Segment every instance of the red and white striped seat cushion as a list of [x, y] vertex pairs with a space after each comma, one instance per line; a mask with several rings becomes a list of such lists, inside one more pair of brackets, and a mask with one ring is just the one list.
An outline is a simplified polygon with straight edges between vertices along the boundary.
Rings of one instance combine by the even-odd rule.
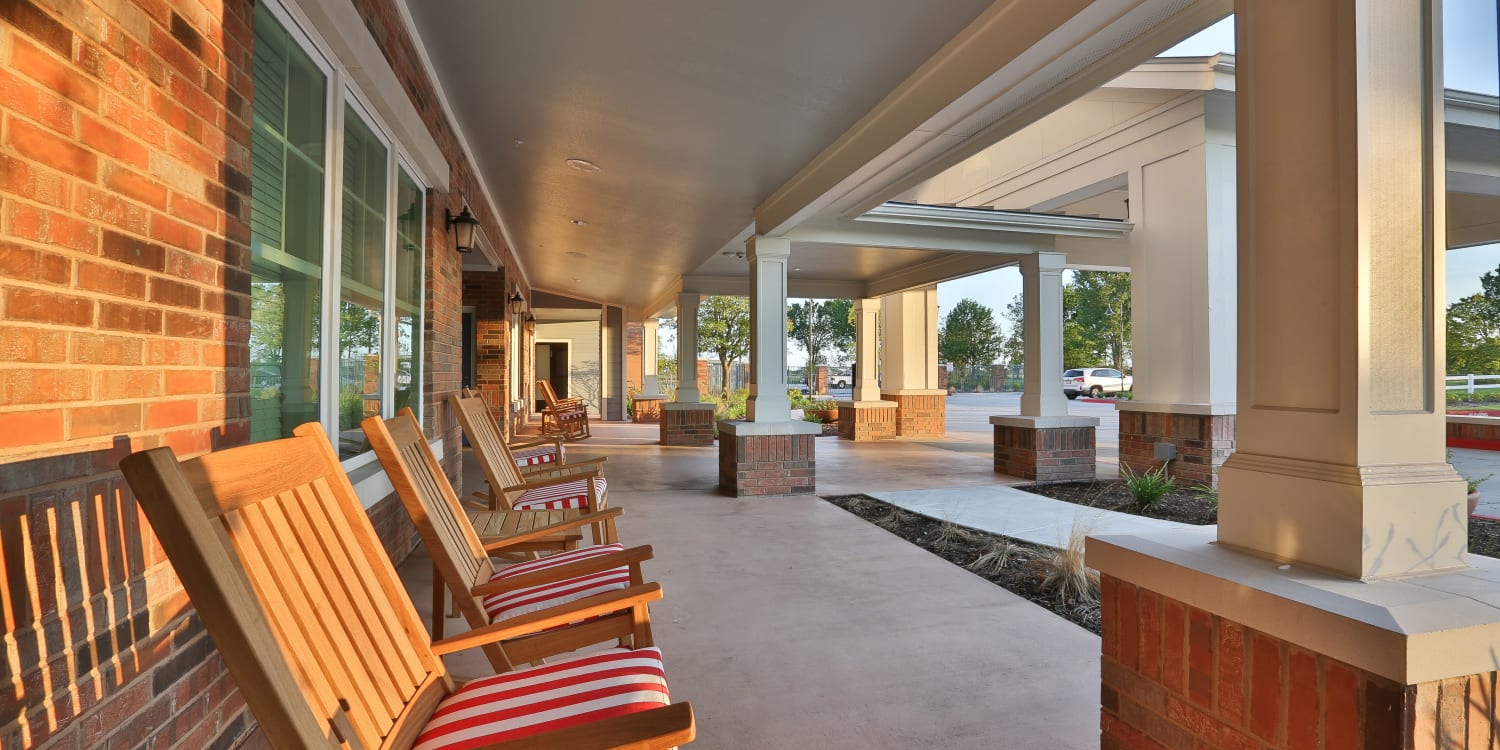
[[566, 411], [556, 414], [557, 418], [565, 421], [583, 419], [587, 417], [587, 412], [582, 410], [576, 410], [574, 411]]
[[562, 452], [556, 444], [550, 444], [520, 449], [511, 452], [517, 466], [522, 468], [530, 466], [553, 463], [560, 463], [565, 459]]
[[623, 649], [614, 648], [468, 682], [440, 703], [412, 750], [465, 750], [660, 707], [671, 703], [658, 648]]
[[[483, 603], [492, 623], [554, 606], [569, 603], [588, 596], [626, 588], [630, 585], [630, 570], [627, 565], [592, 574], [486, 596]], [[493, 575], [490, 580], [498, 580], [623, 551], [624, 547], [619, 543], [585, 547], [510, 566]]]
[[[558, 510], [581, 509], [586, 507], [588, 494], [587, 478], [528, 490], [521, 494], [512, 504], [514, 510]], [[605, 477], [594, 477], [596, 492], [602, 507], [607, 487]]]

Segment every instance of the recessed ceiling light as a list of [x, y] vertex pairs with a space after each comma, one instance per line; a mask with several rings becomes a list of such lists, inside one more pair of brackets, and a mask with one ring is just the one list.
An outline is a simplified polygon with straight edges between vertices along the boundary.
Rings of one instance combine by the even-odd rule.
[[584, 253], [576, 251], [568, 251], [567, 255], [578, 258], [583, 258], [588, 257]]
[[794, 268], [791, 270], [796, 271], [800, 271], [803, 269], [799, 268]]
[[569, 166], [576, 170], [587, 173], [595, 173], [600, 171], [601, 167], [596, 163], [580, 158], [569, 158], [564, 162]]
[[590, 223], [586, 220], [575, 218], [570, 219], [570, 223], [576, 226], [586, 226]]
[[513, 141], [514, 145], [518, 147], [524, 145], [525, 141], [522, 139], [518, 138]]

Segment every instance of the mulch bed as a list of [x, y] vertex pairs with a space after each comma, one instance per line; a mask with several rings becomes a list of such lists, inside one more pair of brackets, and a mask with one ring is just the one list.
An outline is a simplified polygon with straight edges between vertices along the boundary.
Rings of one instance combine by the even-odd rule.
[[1491, 557], [1500, 558], [1500, 521], [1491, 520], [1478, 518], [1471, 516], [1469, 520], [1469, 553]]
[[1139, 508], [1125, 483], [1121, 481], [1095, 481], [1019, 486], [1015, 488], [1078, 505], [1122, 512], [1148, 517], [1199, 525], [1217, 524], [1217, 495], [1211, 492], [1187, 487], [1179, 487], [1171, 491], [1150, 508]]
[[[1031, 601], [1096, 634], [1101, 632], [1102, 618], [1097, 601], [1062, 600], [1042, 586], [1045, 576], [1045, 562], [1059, 553], [1049, 548], [957, 526], [913, 513], [864, 495], [824, 496], [827, 501], [1003, 588]], [[1003, 567], [969, 571], [968, 565], [998, 546], [1008, 549], [1011, 555]]]

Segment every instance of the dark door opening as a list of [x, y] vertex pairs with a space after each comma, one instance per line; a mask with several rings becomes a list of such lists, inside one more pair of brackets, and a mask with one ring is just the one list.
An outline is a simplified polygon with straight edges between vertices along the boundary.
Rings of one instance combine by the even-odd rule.
[[[571, 396], [569, 387], [570, 355], [570, 346], [568, 342], [537, 342], [534, 349], [534, 366], [537, 380], [547, 380], [559, 399], [565, 399]], [[535, 409], [540, 412], [546, 405], [538, 388]]]

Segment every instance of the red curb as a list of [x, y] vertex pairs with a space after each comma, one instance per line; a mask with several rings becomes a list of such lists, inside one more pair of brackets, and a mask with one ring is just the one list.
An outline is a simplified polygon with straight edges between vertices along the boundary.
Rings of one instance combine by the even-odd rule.
[[1491, 451], [1500, 451], [1500, 440], [1489, 440], [1472, 438], [1452, 437], [1446, 439], [1446, 447], [1484, 450]]
[[1077, 397], [1076, 401], [1092, 403], [1118, 403], [1121, 399], [1091, 398], [1093, 397]]
[[1500, 517], [1479, 514], [1475, 513], [1470, 515], [1471, 518], [1477, 518], [1483, 520], [1500, 522]]

